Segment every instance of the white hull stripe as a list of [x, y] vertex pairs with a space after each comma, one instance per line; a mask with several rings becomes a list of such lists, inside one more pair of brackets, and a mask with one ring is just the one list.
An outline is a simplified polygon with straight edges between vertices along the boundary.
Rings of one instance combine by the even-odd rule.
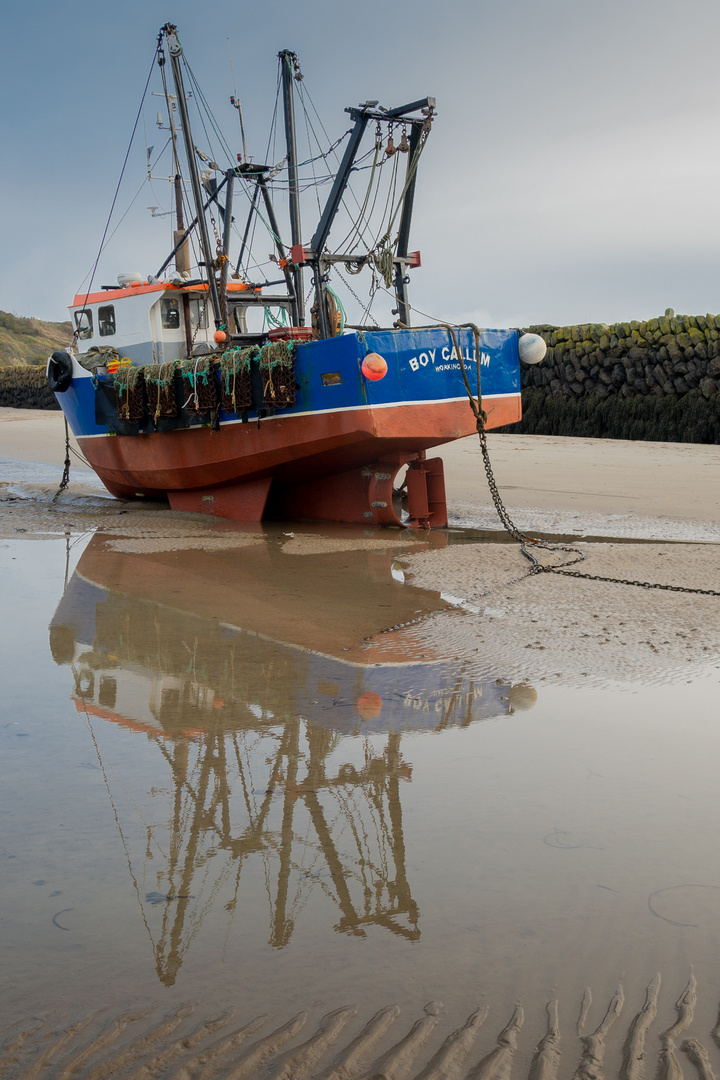
[[[383, 403], [379, 404], [351, 406], [332, 409], [315, 409], [302, 412], [284, 413], [277, 413], [272, 416], [267, 416], [260, 418], [252, 417], [252, 425], [259, 421], [263, 423], [273, 421], [311, 416], [328, 415], [360, 411], [371, 411], [390, 408], [410, 407], [427, 405], [448, 404], [467, 401], [467, 395], [451, 398]], [[485, 395], [481, 400], [487, 402], [508, 398], [520, 398], [520, 392]], [[94, 434], [82, 434], [75, 437], [86, 439], [119, 437], [110, 433], [98, 433]], [[241, 419], [219, 421], [221, 427], [243, 424]], [[194, 425], [190, 427], [174, 430], [185, 430], [189, 431], [202, 428], [207, 425]], [[124, 437], [133, 438], [138, 437], [133, 435]], [[156, 434], [154, 431], [146, 434]]]

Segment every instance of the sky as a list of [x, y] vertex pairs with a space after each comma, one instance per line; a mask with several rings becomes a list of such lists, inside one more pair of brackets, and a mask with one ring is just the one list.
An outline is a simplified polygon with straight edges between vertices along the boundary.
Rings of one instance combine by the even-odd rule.
[[[186, 56], [229, 143], [241, 151], [238, 119], [228, 100], [235, 91], [243, 104], [249, 155], [264, 161], [275, 99], [278, 50], [292, 48], [300, 58], [306, 90], [332, 141], [350, 126], [343, 108], [374, 98], [389, 107], [430, 95], [437, 99], [437, 117], [421, 161], [410, 248], [422, 251], [422, 268], [412, 271], [410, 292], [417, 324], [432, 319], [505, 326], [646, 319], [673, 308], [680, 313], [720, 312], [720, 8], [716, 0], [467, 0], [208, 0], [125, 0], [121, 5], [40, 0], [5, 7], [0, 68], [0, 310], [59, 321], [94, 263], [153, 56], [158, 30], [167, 20], [176, 23]], [[169, 185], [161, 180], [142, 188], [147, 143], [159, 147], [162, 136], [154, 122], [161, 100], [148, 97], [109, 231], [137, 197], [101, 257], [95, 283], [110, 284], [125, 270], [154, 274], [167, 251], [171, 218], [151, 218], [150, 206], [169, 207]], [[351, 282], [364, 303], [370, 282], [360, 275]], [[309, 238], [316, 224], [304, 207], [303, 235]], [[348, 318], [359, 316], [359, 305], [349, 300]]]

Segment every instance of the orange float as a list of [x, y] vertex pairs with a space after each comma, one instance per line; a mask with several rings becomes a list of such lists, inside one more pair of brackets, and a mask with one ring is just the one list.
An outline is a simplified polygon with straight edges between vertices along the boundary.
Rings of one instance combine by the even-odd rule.
[[377, 381], [383, 378], [387, 373], [388, 368], [387, 363], [383, 357], [377, 353], [368, 353], [363, 360], [361, 366], [361, 370], [364, 377], [371, 381]]

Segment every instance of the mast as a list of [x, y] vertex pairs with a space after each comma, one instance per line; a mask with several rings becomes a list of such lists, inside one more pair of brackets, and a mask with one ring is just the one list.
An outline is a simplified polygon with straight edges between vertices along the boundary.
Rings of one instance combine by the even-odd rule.
[[[293, 72], [297, 69], [297, 56], [289, 50], [283, 50], [278, 54], [282, 68], [283, 101], [289, 184], [289, 208], [292, 246], [296, 246], [302, 244], [299, 191], [298, 181], [293, 89]], [[303, 276], [302, 267], [296, 266], [293, 270], [294, 289], [297, 309], [297, 325], [305, 325]]]
[[229, 332], [228, 321], [227, 285], [229, 266], [229, 255], [230, 237], [232, 225], [233, 190], [235, 175], [234, 169], [226, 171], [227, 188], [224, 212], [223, 250], [223, 261], [220, 278], [221, 310], [223, 322]]
[[168, 46], [181, 120], [183, 136], [191, 183], [198, 221], [201, 243], [216, 327], [222, 323], [222, 314], [219, 293], [214, 271], [214, 261], [204, 211], [202, 191], [191, 130], [181, 70], [180, 59], [183, 51], [176, 34], [176, 27], [168, 22], [163, 28]]
[[[416, 171], [408, 181], [403, 203], [397, 241], [396, 256], [398, 260], [395, 265], [394, 284], [399, 322], [405, 326], [410, 326], [410, 307], [407, 286], [408, 281], [407, 272], [408, 267], [406, 262], [400, 261], [406, 259], [408, 254], [409, 238], [417, 175]], [[407, 167], [408, 174], [416, 160], [416, 156], [424, 128], [413, 124], [411, 131]]]
[[[175, 258], [176, 271], [180, 274], [190, 276], [190, 260], [189, 243], [184, 224], [183, 211], [183, 198], [181, 177], [178, 171], [175, 176], [174, 181], [176, 212], [176, 229], [174, 233], [174, 242], [176, 247]], [[190, 358], [192, 351], [193, 340], [189, 300], [187, 293], [183, 291], [181, 295], [181, 304], [186, 346], [186, 357]], [[177, 156], [175, 161], [177, 167]]]

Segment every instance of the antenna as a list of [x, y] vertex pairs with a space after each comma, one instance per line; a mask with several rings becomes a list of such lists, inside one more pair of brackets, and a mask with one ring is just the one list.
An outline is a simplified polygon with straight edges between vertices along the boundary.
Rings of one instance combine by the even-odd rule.
[[233, 88], [233, 94], [230, 98], [231, 105], [237, 109], [240, 124], [242, 145], [243, 150], [242, 157], [244, 162], [248, 160], [245, 137], [242, 109], [241, 102], [237, 96], [237, 92], [229, 38], [227, 40], [228, 52]]

